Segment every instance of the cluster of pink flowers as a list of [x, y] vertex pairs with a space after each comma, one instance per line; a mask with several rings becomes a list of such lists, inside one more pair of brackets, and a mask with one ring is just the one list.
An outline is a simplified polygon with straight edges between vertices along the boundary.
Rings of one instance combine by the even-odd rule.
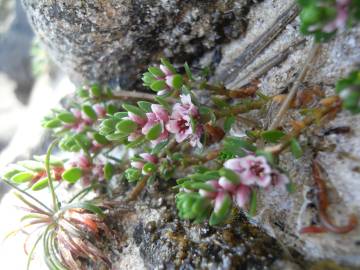
[[76, 168], [80, 168], [82, 171], [82, 182], [85, 186], [90, 184], [90, 183], [92, 179], [96, 179], [99, 181], [105, 181], [104, 172], [104, 166], [101, 162], [97, 163], [92, 163], [85, 155], [81, 154], [74, 156], [73, 158], [68, 161], [64, 164], [65, 169]]
[[158, 92], [157, 91], [157, 95], [164, 95], [170, 92], [173, 88], [173, 80], [175, 75], [170, 69], [163, 65], [160, 65], [159, 67], [162, 72], [164, 73], [164, 77], [157, 77], [156, 79], [160, 80], [164, 80], [167, 86], [167, 88]]
[[349, 7], [351, 3], [351, 0], [336, 0], [336, 3], [337, 15], [335, 19], [324, 26], [322, 30], [327, 33], [330, 33], [338, 29], [342, 29], [345, 28], [346, 24], [349, 14]]
[[178, 143], [182, 142], [187, 139], [189, 139], [191, 145], [201, 147], [200, 139], [203, 132], [202, 126], [195, 122], [200, 118], [197, 107], [192, 103], [190, 95], [181, 95], [181, 103], [174, 104], [171, 116], [168, 113], [161, 105], [153, 104], [151, 106], [152, 112], [146, 113], [146, 118], [134, 114], [130, 112], [128, 114], [128, 118], [136, 123], [138, 127], [134, 132], [130, 133], [128, 140], [133, 141], [143, 135], [147, 135], [150, 130], [157, 124], [161, 124], [162, 131], [158, 138], [151, 143], [156, 144], [167, 139], [170, 133], [175, 134], [175, 138]]
[[226, 178], [221, 176], [220, 179], [207, 181], [207, 184], [211, 185], [216, 190], [211, 192], [199, 189], [199, 194], [205, 197], [212, 199], [214, 203], [214, 212], [219, 209], [227, 196], [231, 197], [234, 202], [240, 207], [244, 207], [249, 201], [252, 188], [256, 186], [263, 188], [268, 188], [271, 186], [285, 185], [288, 181], [288, 179], [285, 175], [280, 173], [276, 170], [272, 169], [265, 158], [266, 157], [260, 156], [249, 155], [241, 158], [236, 158], [228, 160], [224, 163], [224, 167], [235, 172], [239, 179], [239, 183], [234, 183]]
[[[70, 111], [76, 119], [74, 123], [64, 125], [65, 128], [70, 129], [75, 132], [79, 133], [85, 130], [87, 126], [91, 126], [94, 122], [95, 121], [90, 118], [83, 112], [78, 109], [72, 108]], [[102, 118], [106, 116], [106, 110], [103, 105], [97, 104], [93, 106], [93, 108], [98, 118]]]
[[165, 127], [166, 124], [169, 120], [168, 112], [160, 105], [156, 104], [152, 104], [151, 107], [152, 112], [146, 113], [146, 119], [140, 116], [130, 112], [128, 114], [128, 118], [136, 123], [138, 127], [135, 131], [129, 134], [128, 139], [130, 141], [134, 141], [138, 138], [143, 135], [147, 135], [151, 128], [158, 124], [161, 124], [162, 131], [160, 135], [156, 140], [152, 141], [154, 144], [158, 143], [167, 139], [169, 134]]
[[158, 159], [157, 157], [152, 155], [148, 153], [143, 153], [138, 155], [142, 158], [141, 162], [140, 160], [136, 160], [131, 162], [131, 166], [136, 169], [141, 170], [144, 175], [147, 175], [148, 173], [143, 171], [143, 168], [146, 163], [158, 164]]
[[178, 143], [182, 142], [187, 139], [189, 139], [192, 146], [195, 147], [195, 146], [200, 147], [202, 146], [200, 139], [203, 132], [202, 126], [196, 123], [200, 116], [197, 107], [192, 103], [190, 95], [181, 95], [181, 103], [176, 103], [173, 108], [173, 111], [170, 118], [169, 122], [167, 126], [168, 131], [175, 134], [175, 138]]

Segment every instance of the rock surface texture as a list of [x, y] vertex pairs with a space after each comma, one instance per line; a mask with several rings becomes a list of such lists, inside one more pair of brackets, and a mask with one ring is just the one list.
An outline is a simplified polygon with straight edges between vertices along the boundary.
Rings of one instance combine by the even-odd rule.
[[[243, 84], [242, 78], [249, 78], [256, 68], [290, 47], [290, 54], [260, 77], [260, 90], [267, 95], [286, 93], [300, 70], [311, 43], [306, 39], [301, 46], [291, 47], [291, 45], [304, 38], [299, 34], [299, 19], [290, 20], [273, 40], [248, 65], [238, 68], [234, 63], [249, 46], [255, 46], [257, 40], [293, 2], [289, 0], [268, 0], [255, 4], [251, 1], [179, 1], [173, 0], [151, 1], [144, 0], [96, 1], [75, 1], [23, 0], [34, 27], [47, 46], [52, 55], [76, 82], [97, 81], [116, 86], [130, 87], [139, 73], [146, 65], [162, 56], [167, 56], [179, 62], [198, 59], [207, 52], [221, 44], [222, 59], [216, 71], [217, 79], [224, 79], [229, 69], [238, 73], [237, 79], [228, 83], [233, 89]], [[315, 235], [298, 233], [302, 227], [318, 223], [311, 166], [315, 154], [326, 171], [330, 203], [329, 213], [336, 224], [345, 224], [349, 213], [355, 213], [360, 221], [360, 140], [360, 119], [343, 111], [336, 119], [324, 126], [317, 127], [309, 131], [312, 135], [310, 140], [304, 137], [300, 138], [305, 154], [300, 160], [295, 160], [289, 155], [284, 155], [280, 165], [288, 170], [297, 187], [296, 192], [290, 195], [285, 191], [265, 192], [260, 195], [257, 215], [253, 221], [274, 238], [269, 237], [260, 230], [238, 220], [224, 228], [210, 228], [178, 221], [174, 212], [173, 193], [156, 190], [145, 194], [134, 207], [134, 211], [116, 216], [123, 243], [117, 250], [119, 256], [114, 256], [115, 269], [221, 269], [267, 269], [272, 266], [276, 269], [309, 269], [295, 261], [289, 259], [289, 254], [296, 256], [300, 252], [310, 259], [331, 259], [339, 263], [356, 267], [360, 267], [360, 226], [350, 233], [340, 235], [329, 233]], [[299, 91], [312, 87], [318, 87], [327, 95], [334, 94], [334, 85], [339, 78], [348, 74], [360, 61], [360, 28], [358, 24], [350, 30], [339, 33], [335, 39], [322, 46], [318, 59]], [[273, 104], [268, 115], [255, 112], [254, 117], [261, 117], [266, 128], [279, 108]], [[328, 133], [333, 127], [350, 126], [350, 132], [345, 134]], [[323, 262], [311, 269], [340, 269]], [[242, 122], [231, 130], [236, 134], [243, 134], [244, 127]], [[201, 63], [211, 63], [211, 57], [204, 57]], [[157, 197], [159, 193], [169, 196], [163, 200]], [[259, 247], [254, 243], [259, 239]], [[287, 250], [286, 245], [293, 249]]]
[[[329, 258], [348, 265], [360, 266], [360, 226], [350, 233], [344, 234], [325, 233], [321, 234], [304, 234], [298, 233], [302, 227], [319, 224], [318, 213], [316, 206], [316, 190], [311, 168], [315, 156], [325, 170], [325, 177], [330, 203], [328, 213], [335, 224], [342, 225], [347, 224], [349, 213], [355, 213], [360, 221], [360, 175], [359, 171], [360, 151], [360, 118], [347, 112], [342, 112], [331, 122], [323, 126], [318, 126], [308, 132], [311, 138], [301, 137], [301, 143], [305, 151], [302, 159], [296, 160], [289, 153], [285, 154], [281, 160], [280, 166], [288, 170], [297, 187], [295, 194], [290, 194], [286, 191], [265, 192], [261, 194], [258, 216], [255, 218], [259, 225], [266, 229], [268, 233], [286, 245], [293, 247], [311, 259]], [[235, 89], [243, 84], [259, 67], [285, 50], [295, 42], [303, 38], [298, 31], [299, 23], [298, 18], [288, 24], [276, 39], [253, 61], [243, 68], [237, 69], [233, 62], [241, 56], [248, 46], [255, 46], [259, 36], [266, 32], [277, 18], [293, 2], [287, 0], [265, 1], [250, 10], [248, 30], [243, 38], [223, 47], [223, 59], [218, 68], [217, 73], [219, 78], [233, 68], [238, 72], [237, 79], [227, 85]], [[298, 92], [318, 86], [325, 95], [333, 95], [335, 91], [335, 84], [338, 79], [345, 76], [360, 63], [360, 26], [358, 25], [349, 30], [338, 33], [336, 37], [322, 46], [317, 60]], [[292, 49], [291, 53], [278, 65], [272, 68], [260, 77], [260, 91], [268, 95], [273, 95], [287, 93], [289, 87], [296, 77], [311, 47], [311, 41], [306, 39], [305, 44]], [[263, 121], [263, 127], [268, 127], [279, 107], [273, 103], [267, 115], [256, 113], [252, 117], [262, 117]], [[244, 132], [244, 123], [239, 123], [233, 132], [241, 136]], [[330, 132], [337, 127], [348, 127], [351, 132], [343, 133]], [[289, 122], [290, 117], [283, 122]], [[285, 125], [285, 129], [292, 128]]]
[[81, 83], [88, 81], [106, 83], [114, 86], [131, 87], [140, 72], [144, 70], [150, 62], [158, 60], [162, 55], [180, 62], [196, 60], [207, 51], [222, 43], [239, 37], [246, 30], [246, 15], [253, 2], [249, 0], [230, 0], [222, 1], [170, 0], [155, 1], [149, 0], [114, 0], [106, 1], [92, 0], [88, 1], [66, 0], [55, 1], [43, 0], [23, 0], [31, 21], [37, 33], [44, 42], [57, 62], [76, 82]]

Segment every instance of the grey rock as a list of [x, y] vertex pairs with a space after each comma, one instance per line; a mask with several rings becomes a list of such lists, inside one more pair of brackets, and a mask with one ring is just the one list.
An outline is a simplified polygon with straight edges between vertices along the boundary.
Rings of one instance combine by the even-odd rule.
[[164, 0], [160, 1], [144, 0], [81, 1], [75, 0], [60, 1], [38, 0], [22, 0], [36, 32], [44, 42], [54, 59], [71, 77], [77, 83], [91, 82], [95, 81], [113, 86], [130, 87], [139, 79], [138, 75], [152, 62], [157, 62], [162, 55], [182, 64], [185, 61], [193, 62], [207, 51], [224, 42], [238, 38], [246, 30], [246, 15], [253, 4], [252, 0], [205, 0], [201, 1], [193, 0]]

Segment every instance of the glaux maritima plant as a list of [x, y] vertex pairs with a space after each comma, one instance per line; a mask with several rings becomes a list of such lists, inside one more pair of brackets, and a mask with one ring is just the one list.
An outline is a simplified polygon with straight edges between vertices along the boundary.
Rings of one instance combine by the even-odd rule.
[[[214, 226], [226, 223], [235, 208], [239, 208], [249, 216], [256, 215], [257, 193], [284, 188], [290, 192], [294, 191], [294, 186], [287, 174], [279, 165], [279, 156], [288, 149], [296, 159], [301, 158], [303, 151], [298, 137], [311, 126], [327, 121], [343, 108], [359, 114], [359, 71], [355, 71], [346, 78], [339, 81], [336, 87], [337, 96], [324, 97], [314, 91], [304, 91], [303, 95], [293, 96], [291, 90], [285, 102], [281, 96], [266, 96], [259, 91], [256, 82], [237, 90], [228, 90], [222, 85], [211, 85], [201, 72], [194, 74], [188, 65], [184, 64], [183, 75], [165, 58], [158, 67], [150, 67], [142, 78], [144, 84], [157, 94], [122, 91], [113, 91], [95, 84], [78, 90], [75, 96], [68, 98], [62, 109], [55, 109], [43, 120], [43, 126], [52, 130], [55, 139], [46, 156], [35, 156], [33, 160], [24, 161], [10, 166], [3, 176], [3, 181], [19, 192], [18, 197], [27, 207], [28, 214], [22, 219], [26, 228], [35, 226], [38, 233], [34, 246], [29, 254], [29, 262], [38, 243], [42, 240], [47, 264], [50, 269], [83, 269], [84, 260], [88, 259], [109, 265], [109, 261], [100, 247], [102, 243], [95, 241], [101, 232], [110, 239], [111, 233], [103, 218], [105, 213], [100, 207], [81, 199], [91, 190], [99, 191], [108, 186], [109, 182], [123, 177], [136, 186], [129, 195], [129, 200], [135, 200], [141, 190], [154, 181], [177, 179], [174, 189], [177, 191], [176, 202], [180, 218], [198, 223], [207, 221]], [[342, 27], [359, 17], [359, 1], [298, 1], [303, 8], [301, 16], [302, 31], [306, 34], [314, 34], [317, 41], [324, 41]], [[269, 105], [277, 102], [283, 102], [278, 114], [269, 129], [264, 128], [261, 123], [248, 116], [250, 111], [266, 111]], [[54, 183], [70, 187], [83, 186], [83, 190], [68, 203], [60, 203], [54, 188]], [[38, 200], [32, 193], [45, 188], [50, 190], [53, 206], [49, 207]], [[301, 117], [289, 125], [281, 125], [282, 118], [289, 108], [301, 113]], [[241, 136], [230, 135], [235, 122], [253, 126]], [[345, 232], [352, 230], [356, 223], [354, 217], [348, 230], [332, 230]], [[49, 155], [56, 145], [60, 151], [58, 155]], [[303, 231], [327, 231], [309, 228]]]

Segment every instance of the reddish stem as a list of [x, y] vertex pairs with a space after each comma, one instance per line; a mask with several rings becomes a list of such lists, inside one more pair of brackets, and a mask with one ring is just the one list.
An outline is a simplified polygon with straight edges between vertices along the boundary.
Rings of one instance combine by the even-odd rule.
[[327, 213], [327, 209], [329, 205], [328, 194], [327, 195], [326, 185], [324, 180], [321, 175], [322, 173], [322, 169], [320, 165], [317, 161], [313, 161], [313, 174], [314, 180], [318, 190], [317, 194], [318, 196], [318, 208], [320, 221], [323, 226], [309, 226], [301, 229], [299, 233], [314, 233], [331, 232], [341, 234], [347, 233], [353, 230], [357, 226], [358, 222], [357, 218], [355, 214], [351, 214], [347, 224], [343, 226], [339, 226], [333, 223]]
[[302, 234], [305, 233], [312, 233], [310, 234], [322, 233], [327, 232], [327, 229], [321, 226], [317, 226], [313, 225], [315, 226], [309, 226], [301, 228], [299, 232]]

